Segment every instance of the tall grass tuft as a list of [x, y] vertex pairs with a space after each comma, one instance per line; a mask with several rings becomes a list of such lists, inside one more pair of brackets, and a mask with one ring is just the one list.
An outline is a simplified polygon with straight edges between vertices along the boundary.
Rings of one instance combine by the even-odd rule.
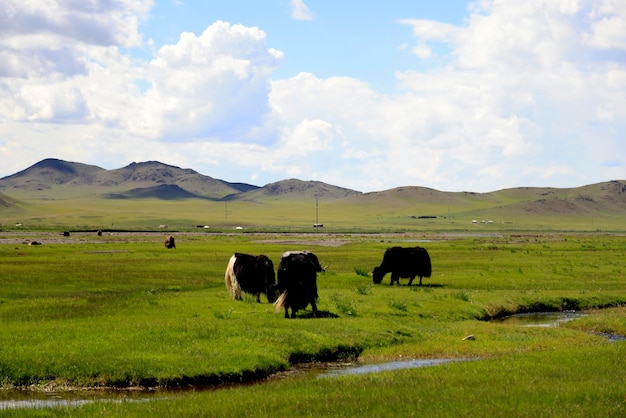
[[403, 312], [407, 312], [408, 310], [408, 305], [406, 302], [402, 301], [393, 300], [388, 302], [388, 306], [392, 308], [393, 309]]
[[365, 268], [359, 267], [354, 267], [353, 269], [358, 276], [367, 277], [369, 278], [371, 276], [369, 271], [370, 270]]
[[455, 291], [457, 292], [452, 292], [451, 295], [452, 297], [466, 302], [470, 302], [470, 296], [468, 292], [466, 291]]
[[371, 284], [367, 284], [369, 285], [361, 286], [356, 286], [354, 290], [359, 295], [367, 295], [371, 294], [373, 289], [373, 285]]
[[336, 309], [342, 314], [346, 316], [351, 316], [353, 317], [357, 316], [357, 311], [352, 302], [346, 298], [341, 296], [338, 294], [334, 294], [331, 296], [331, 300], [335, 305]]

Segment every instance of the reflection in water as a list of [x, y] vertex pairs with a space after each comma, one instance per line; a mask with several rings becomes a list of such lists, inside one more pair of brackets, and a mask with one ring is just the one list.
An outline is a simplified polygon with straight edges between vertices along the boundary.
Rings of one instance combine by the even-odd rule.
[[[562, 323], [586, 316], [589, 314], [572, 311], [562, 311], [560, 312], [544, 312], [517, 314], [493, 321], [504, 323], [508, 325], [513, 325], [535, 327], [557, 327]], [[622, 341], [626, 341], [626, 336], [617, 334], [610, 333], [592, 332], [588, 333], [606, 338], [611, 342]]]
[[566, 322], [586, 316], [585, 314], [574, 311], [562, 311], [560, 312], [541, 312], [517, 314], [506, 317], [494, 321], [505, 323], [508, 325], [532, 326], [539, 327], [556, 327], [561, 323]]
[[606, 338], [611, 342], [624, 341], [626, 341], [626, 336], [617, 334], [609, 333], [591, 332], [591, 334]]
[[411, 360], [387, 362], [383, 363], [358, 366], [350, 366], [342, 368], [324, 371], [317, 376], [319, 378], [334, 377], [338, 376], [363, 374], [414, 368], [425, 367], [454, 362], [476, 360], [473, 358], [471, 359], [431, 359]]
[[0, 401], [0, 410], [17, 409], [21, 409], [44, 408], [48, 407], [71, 406], [79, 406], [95, 401], [89, 400], [75, 400], [53, 399], [45, 399], [41, 400], [37, 399], [38, 400], [20, 400]]
[[23, 409], [58, 407], [76, 407], [87, 404], [97, 402], [142, 402], [157, 399], [157, 391], [120, 391], [110, 390], [88, 391], [46, 392], [15, 390], [0, 391], [0, 410]]

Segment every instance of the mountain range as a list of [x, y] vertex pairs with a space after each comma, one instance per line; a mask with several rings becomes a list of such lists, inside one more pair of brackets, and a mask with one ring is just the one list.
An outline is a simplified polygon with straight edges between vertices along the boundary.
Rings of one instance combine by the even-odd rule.
[[18, 206], [38, 200], [73, 199], [87, 198], [96, 199], [152, 199], [173, 200], [200, 199], [217, 202], [247, 201], [254, 202], [310, 200], [319, 198], [327, 202], [338, 201], [346, 207], [392, 208], [415, 207], [416, 202], [427, 208], [454, 208], [455, 212], [474, 213], [478, 216], [483, 213], [504, 218], [509, 214], [562, 216], [571, 215], [603, 214], [616, 219], [626, 213], [626, 180], [614, 180], [573, 188], [549, 188], [523, 187], [507, 189], [486, 193], [462, 192], [446, 192], [418, 186], [407, 186], [376, 192], [365, 193], [316, 181], [304, 181], [296, 179], [288, 179], [268, 184], [262, 187], [245, 183], [234, 183], [203, 175], [191, 169], [185, 169], [155, 161], [132, 163], [122, 168], [109, 170], [97, 166], [49, 158], [41, 161], [19, 172], [0, 179], [0, 209]]
[[257, 186], [241, 183], [231, 183], [202, 175], [191, 169], [185, 169], [153, 161], [137, 163], [132, 163], [125, 167], [112, 170], [107, 170], [97, 166], [54, 159], [45, 159], [20, 172], [0, 179], [0, 190], [15, 192], [19, 195], [44, 196], [49, 193], [62, 194], [70, 193], [76, 196], [97, 194], [104, 198], [116, 198], [153, 197], [166, 199], [191, 198], [219, 199], [231, 194], [237, 194], [258, 188]]
[[307, 194], [335, 198], [356, 195], [360, 192], [315, 181], [303, 181], [295, 179], [284, 180], [261, 187], [245, 183], [233, 183], [203, 175], [191, 169], [184, 169], [155, 161], [132, 163], [122, 168], [109, 170], [97, 166], [54, 159], [45, 159], [19, 172], [0, 179], [0, 192], [22, 196], [26, 195], [43, 197], [47, 195], [80, 197], [97, 195], [102, 198], [112, 199], [143, 198], [177, 199], [194, 198], [217, 200], [253, 199], [265, 196], [279, 196]]

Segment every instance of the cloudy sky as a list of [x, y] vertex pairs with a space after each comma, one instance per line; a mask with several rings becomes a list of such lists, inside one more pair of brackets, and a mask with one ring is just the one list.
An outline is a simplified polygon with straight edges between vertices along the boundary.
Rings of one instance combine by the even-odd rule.
[[156, 160], [229, 181], [261, 185], [287, 178], [317, 180], [366, 192], [408, 185], [424, 186], [446, 191], [488, 191], [521, 186], [572, 187], [626, 177], [626, 2], [622, 0], [388, 0], [381, 2], [314, 0], [1, 0], [0, 15], [0, 178], [17, 172], [47, 157], [57, 158], [116, 169], [134, 162]]

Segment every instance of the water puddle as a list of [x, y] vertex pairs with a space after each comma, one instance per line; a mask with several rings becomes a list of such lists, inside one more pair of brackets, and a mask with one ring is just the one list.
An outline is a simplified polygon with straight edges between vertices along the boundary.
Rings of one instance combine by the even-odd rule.
[[607, 339], [611, 342], [624, 341], [626, 341], [626, 336], [612, 333], [611, 333], [590, 332], [591, 334], [599, 336]]
[[346, 366], [323, 371], [316, 376], [319, 378], [324, 378], [351, 375], [356, 375], [389, 371], [426, 367], [455, 362], [478, 360], [473, 358], [469, 359], [461, 358], [463, 359], [425, 359], [411, 360], [395, 361], [375, 364], [359, 365], [348, 365]]
[[562, 323], [586, 316], [587, 314], [574, 311], [562, 311], [560, 312], [547, 312], [525, 313], [512, 315], [495, 321], [496, 322], [506, 323], [507, 325], [511, 325], [535, 327], [557, 327]]
[[58, 407], [76, 407], [87, 404], [97, 402], [111, 402], [115, 403], [130, 402], [143, 402], [158, 399], [157, 391], [115, 391], [109, 390], [87, 391], [45, 392], [16, 390], [0, 391], [0, 411], [18, 409], [28, 409]]
[[[508, 325], [512, 325], [532, 327], [557, 327], [562, 323], [574, 320], [589, 315], [589, 314], [573, 311], [562, 311], [560, 312], [542, 312], [517, 314], [495, 320], [493, 322], [505, 323]], [[595, 332], [589, 331], [590, 334], [596, 335], [607, 339], [612, 342], [622, 341], [626, 341], [626, 336], [618, 334]]]

